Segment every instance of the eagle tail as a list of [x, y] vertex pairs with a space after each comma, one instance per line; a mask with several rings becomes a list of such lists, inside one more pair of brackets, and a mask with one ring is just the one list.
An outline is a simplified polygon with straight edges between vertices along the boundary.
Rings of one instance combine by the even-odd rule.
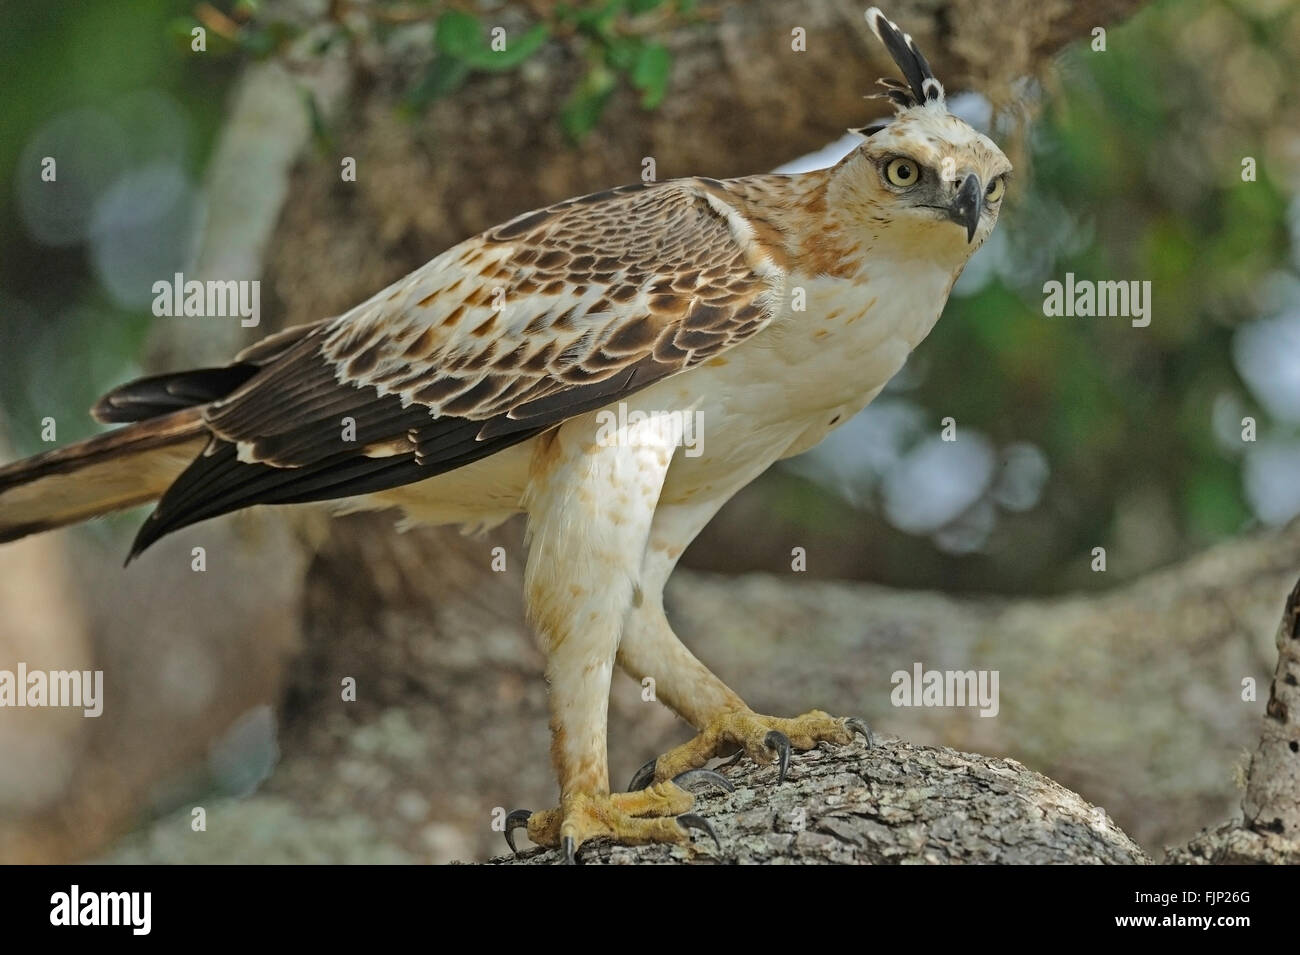
[[324, 323], [316, 322], [291, 327], [261, 340], [240, 353], [232, 365], [185, 370], [137, 379], [110, 391], [90, 411], [97, 421], [128, 426], [0, 468], [0, 543], [157, 500], [207, 446], [210, 432], [203, 420], [204, 407], [230, 394]]
[[156, 500], [208, 444], [208, 431], [200, 407], [191, 407], [150, 418], [80, 442], [0, 467], [0, 544]]

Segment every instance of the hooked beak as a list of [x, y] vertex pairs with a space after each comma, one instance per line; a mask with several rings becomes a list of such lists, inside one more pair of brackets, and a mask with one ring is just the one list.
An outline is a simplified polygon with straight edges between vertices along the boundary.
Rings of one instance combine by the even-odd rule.
[[983, 206], [983, 193], [979, 179], [975, 174], [969, 174], [962, 183], [947, 211], [950, 220], [965, 227], [969, 244], [972, 240], [978, 225]]

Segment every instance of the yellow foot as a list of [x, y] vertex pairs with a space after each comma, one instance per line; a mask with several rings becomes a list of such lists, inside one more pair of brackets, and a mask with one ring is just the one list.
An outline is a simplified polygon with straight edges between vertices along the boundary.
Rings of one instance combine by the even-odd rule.
[[505, 837], [512, 851], [517, 852], [512, 831], [526, 827], [529, 840], [541, 846], [563, 847], [567, 864], [575, 863], [577, 850], [590, 839], [605, 837], [624, 845], [663, 843], [681, 844], [690, 842], [690, 829], [697, 829], [707, 833], [720, 845], [717, 835], [705, 819], [689, 811], [694, 803], [694, 795], [685, 787], [696, 781], [706, 781], [732, 792], [735, 787], [720, 774], [705, 769], [679, 773], [674, 779], [661, 781], [639, 791], [601, 795], [576, 793], [564, 799], [560, 807], [544, 811], [516, 810], [507, 815]]
[[779, 781], [784, 781], [792, 749], [802, 751], [811, 749], [823, 741], [839, 744], [848, 744], [856, 733], [861, 733], [869, 747], [874, 741], [866, 723], [858, 718], [839, 719], [817, 710], [790, 719], [764, 716], [743, 708], [725, 713], [708, 724], [698, 736], [640, 767], [628, 788], [634, 791], [702, 766], [714, 757], [745, 753], [764, 766], [776, 760], [779, 766]]

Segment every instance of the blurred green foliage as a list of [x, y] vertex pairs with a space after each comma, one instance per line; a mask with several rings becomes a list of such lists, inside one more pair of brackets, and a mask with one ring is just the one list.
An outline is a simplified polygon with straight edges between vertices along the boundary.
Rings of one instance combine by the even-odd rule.
[[587, 62], [586, 71], [558, 112], [558, 119], [572, 142], [578, 143], [597, 126], [608, 100], [623, 79], [641, 94], [641, 106], [646, 109], [655, 109], [665, 97], [673, 60], [667, 47], [643, 33], [644, 16], [655, 12], [671, 14], [680, 21], [691, 14], [693, 2], [666, 3], [662, 0], [602, 0], [586, 5], [560, 3], [548, 12], [548, 19], [529, 28], [521, 37], [502, 43], [503, 37], [488, 39], [488, 25], [480, 18], [457, 8], [438, 15], [434, 36], [436, 53], [424, 75], [408, 92], [408, 105], [415, 110], [423, 108], [434, 99], [455, 92], [474, 71], [500, 72], [517, 68], [554, 36], [575, 36], [581, 39]]
[[[188, 173], [197, 180], [223, 118], [224, 100], [236, 63], [177, 56], [174, 44], [160, 42], [173, 22], [194, 8], [188, 0], [134, 0], [130, 3], [64, 2], [23, 4], [21, 10], [10, 10], [0, 34], [0, 61], [6, 65], [0, 117], [0, 356], [0, 402], [11, 439], [24, 453], [39, 450], [40, 419], [48, 414], [57, 418], [61, 443], [100, 431], [86, 413], [105, 382], [134, 374], [152, 318], [147, 312], [118, 308], [93, 276], [85, 244], [55, 247], [37, 242], [25, 227], [18, 206], [18, 178], [39, 176], [36, 164], [19, 165], [24, 149], [40, 129], [63, 112], [84, 109], [114, 112], [123, 95], [143, 90], [163, 90], [187, 116], [189, 139], [184, 160]], [[135, 160], [145, 160], [146, 144], [136, 143]]]
[[[1067, 53], [1029, 146], [1029, 197], [1006, 216], [1009, 262], [1040, 262], [1038, 270], [1011, 269], [975, 296], [954, 301], [927, 355], [933, 366], [920, 397], [929, 408], [961, 406], [970, 422], [1001, 439], [1027, 438], [1041, 444], [1053, 474], [1039, 509], [1008, 522], [989, 547], [998, 576], [1025, 582], [1089, 583], [1086, 555], [1097, 545], [1142, 552], [1124, 534], [1143, 534], [1164, 543], [1112, 570], [1171, 560], [1251, 526], [1237, 455], [1213, 435], [1213, 404], [1225, 395], [1260, 422], [1260, 432], [1295, 432], [1257, 404], [1232, 363], [1233, 329], [1270, 307], [1263, 294], [1275, 274], [1293, 272], [1297, 256], [1288, 229], [1296, 167], [1282, 150], [1281, 132], [1295, 147], [1300, 97], [1300, 14], [1295, 5], [1166, 1], [1149, 7], [1111, 34], [1105, 53], [1078, 43]], [[1079, 278], [1151, 280], [1153, 293], [1151, 325], [1138, 329], [1121, 319], [1046, 319], [1041, 311], [1043, 281], [1068, 272]], [[1072, 234], [1044, 253], [1043, 235], [1025, 216], [1053, 206], [1070, 220]], [[959, 392], [971, 367], [992, 369], [976, 387]], [[1131, 532], [1119, 526], [1128, 503], [1143, 514]], [[1242, 158], [1258, 159], [1258, 180], [1242, 181]]]

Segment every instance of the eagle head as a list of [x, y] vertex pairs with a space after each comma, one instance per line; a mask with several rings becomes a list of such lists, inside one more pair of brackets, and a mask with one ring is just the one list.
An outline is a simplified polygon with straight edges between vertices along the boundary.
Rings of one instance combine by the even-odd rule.
[[993, 141], [947, 110], [944, 89], [913, 40], [873, 6], [866, 13], [867, 21], [902, 72], [905, 82], [890, 78], [879, 80], [897, 115], [855, 131], [866, 139], [843, 163], [836, 178], [840, 198], [868, 229], [872, 245], [879, 249], [881, 234], [905, 243], [921, 243], [933, 253], [947, 253], [964, 261], [994, 229], [1012, 164]]

